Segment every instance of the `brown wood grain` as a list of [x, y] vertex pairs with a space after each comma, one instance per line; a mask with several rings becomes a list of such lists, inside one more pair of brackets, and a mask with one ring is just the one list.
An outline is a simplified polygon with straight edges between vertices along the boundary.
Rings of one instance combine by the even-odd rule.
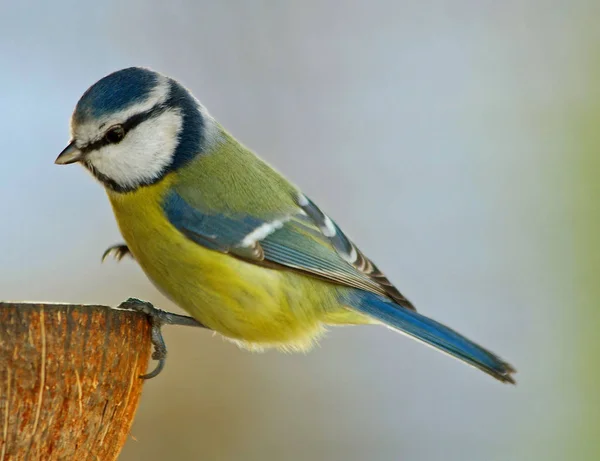
[[138, 405], [143, 382], [138, 376], [145, 373], [151, 352], [149, 323], [143, 314], [116, 310], [103, 306], [0, 303], [0, 461], [98, 460], [103, 461], [115, 460], [126, 440]]

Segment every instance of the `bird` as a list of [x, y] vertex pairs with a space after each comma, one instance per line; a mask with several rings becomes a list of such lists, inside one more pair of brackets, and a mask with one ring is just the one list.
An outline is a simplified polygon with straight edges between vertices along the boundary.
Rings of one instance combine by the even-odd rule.
[[[130, 254], [154, 285], [189, 316], [165, 313], [156, 315], [155, 327], [167, 323], [194, 325], [210, 329], [246, 349], [261, 350], [272, 348], [288, 351], [306, 351], [319, 340], [328, 326], [379, 324], [409, 336], [485, 372], [501, 382], [514, 384], [515, 369], [501, 358], [452, 329], [416, 311], [413, 305], [331, 219], [300, 189], [227, 132], [189, 90], [177, 80], [144, 67], [128, 67], [105, 76], [88, 88], [77, 102], [70, 121], [71, 140], [54, 162], [59, 165], [80, 163], [104, 186], [124, 243], [108, 248], [102, 259], [112, 254], [117, 260]], [[167, 353], [159, 331], [153, 331], [155, 358], [161, 361]], [[149, 304], [132, 298], [127, 306], [150, 313]]]

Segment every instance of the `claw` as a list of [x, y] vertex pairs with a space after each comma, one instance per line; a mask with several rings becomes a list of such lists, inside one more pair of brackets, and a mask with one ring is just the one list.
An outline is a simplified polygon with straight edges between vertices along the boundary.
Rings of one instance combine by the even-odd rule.
[[130, 251], [126, 244], [119, 244], [118, 245], [114, 245], [108, 248], [102, 255], [101, 262], [104, 262], [108, 256], [112, 255], [116, 261], [121, 261], [124, 257], [128, 255], [133, 258], [133, 256]]
[[151, 317], [151, 340], [154, 347], [154, 350], [152, 354], [152, 359], [158, 362], [154, 370], [146, 374], [140, 376], [140, 378], [145, 380], [153, 378], [159, 375], [164, 368], [166, 362], [167, 350], [165, 342], [161, 332], [162, 322], [156, 317]]
[[158, 360], [158, 364], [157, 365], [153, 371], [146, 374], [140, 375], [139, 376], [140, 379], [146, 380], [151, 379], [157, 376], [161, 373], [164, 368], [166, 362], [166, 358], [155, 359], [154, 354], [153, 355], [153, 359]]
[[142, 301], [136, 298], [130, 298], [119, 305], [117, 308], [142, 313], [148, 316], [151, 324], [151, 341], [154, 349], [152, 355], [152, 359], [158, 361], [158, 363], [154, 370], [146, 374], [138, 376], [142, 379], [150, 379], [159, 375], [165, 366], [167, 354], [167, 348], [162, 333], [162, 326], [165, 324], [190, 326], [199, 327], [206, 327], [191, 317], [170, 313], [154, 307], [151, 303]]

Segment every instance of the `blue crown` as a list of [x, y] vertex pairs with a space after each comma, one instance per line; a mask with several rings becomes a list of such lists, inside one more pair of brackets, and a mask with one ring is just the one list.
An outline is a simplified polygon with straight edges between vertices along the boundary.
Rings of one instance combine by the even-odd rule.
[[86, 91], [77, 103], [73, 116], [75, 122], [80, 123], [99, 118], [125, 109], [146, 99], [157, 84], [158, 74], [150, 70], [137, 67], [130, 67], [112, 73], [98, 81]]

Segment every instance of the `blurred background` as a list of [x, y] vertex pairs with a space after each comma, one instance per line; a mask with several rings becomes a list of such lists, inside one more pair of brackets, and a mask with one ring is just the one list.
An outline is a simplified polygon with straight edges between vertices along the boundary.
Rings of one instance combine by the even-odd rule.
[[170, 356], [163, 375], [147, 383], [132, 432], [120, 460], [302, 460], [445, 461], [596, 460], [600, 458], [599, 356], [600, 237], [600, 3], [596, 1], [324, 1], [108, 1], [91, 3], [59, 0], [52, 2], [0, 2], [0, 131], [2, 135], [0, 185], [0, 299], [116, 304], [130, 296], [145, 298], [166, 309], [177, 310], [156, 291], [133, 261], [99, 263], [104, 248], [121, 241], [103, 190], [83, 169], [53, 166], [54, 159], [67, 142], [70, 113], [83, 90], [107, 73], [130, 65], [146, 65], [181, 80], [235, 136], [288, 175], [324, 208], [423, 312], [451, 326], [506, 358], [519, 370], [517, 387], [502, 385], [482, 373], [381, 327], [335, 328], [309, 355], [245, 352], [207, 332], [172, 327], [165, 330]]

